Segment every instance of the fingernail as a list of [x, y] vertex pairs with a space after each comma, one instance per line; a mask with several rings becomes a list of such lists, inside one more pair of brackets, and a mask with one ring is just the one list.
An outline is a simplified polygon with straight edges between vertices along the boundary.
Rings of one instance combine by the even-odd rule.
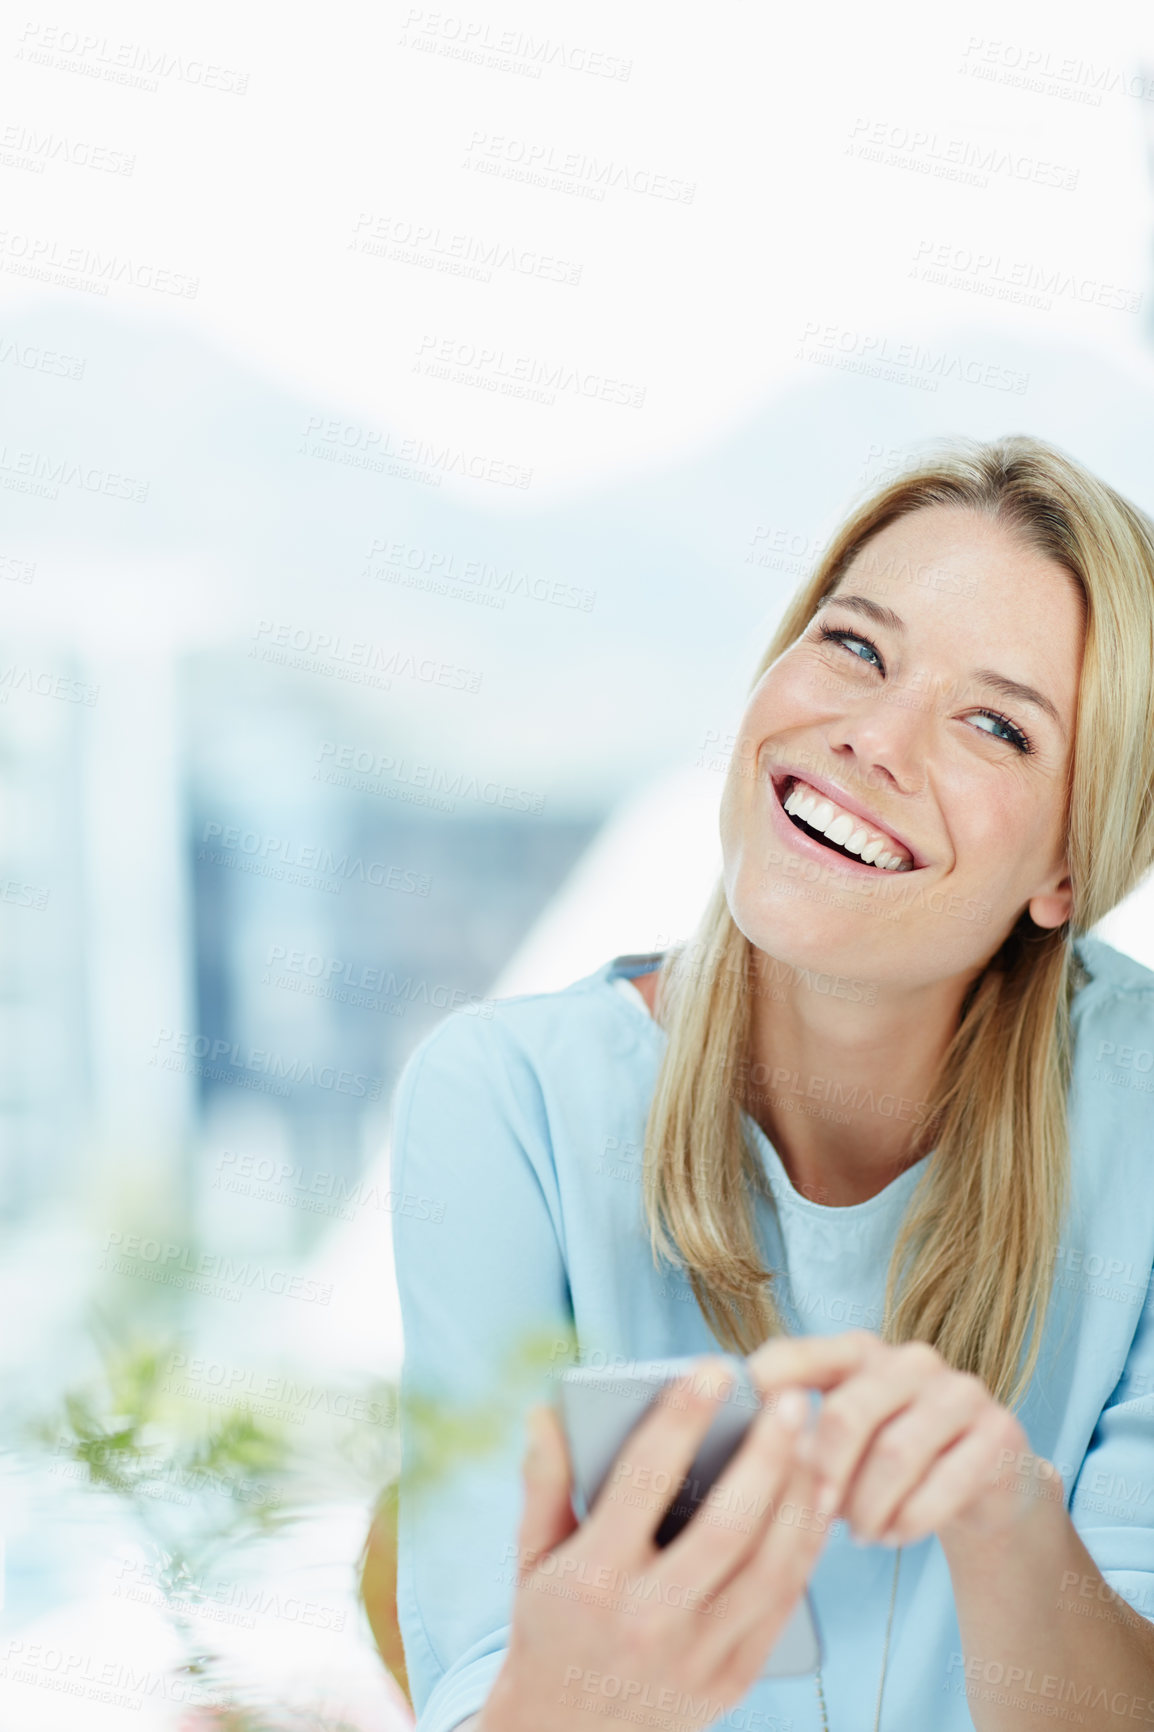
[[832, 1513], [839, 1501], [839, 1490], [836, 1482], [832, 1480], [824, 1480], [818, 1488], [816, 1507], [818, 1512], [824, 1514]]
[[801, 1391], [789, 1388], [778, 1397], [775, 1411], [779, 1423], [790, 1430], [799, 1430], [806, 1417], [809, 1406]]

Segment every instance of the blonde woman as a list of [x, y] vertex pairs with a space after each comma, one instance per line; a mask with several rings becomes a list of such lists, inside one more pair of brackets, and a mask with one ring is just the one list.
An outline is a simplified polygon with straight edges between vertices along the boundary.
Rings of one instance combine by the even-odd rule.
[[[853, 510], [790, 605], [756, 671], [722, 791], [723, 877], [692, 941], [649, 957], [618, 957], [562, 991], [500, 1000], [491, 1019], [455, 1012], [419, 1045], [395, 1095], [394, 1190], [432, 1205], [398, 1211], [393, 1229], [406, 1345], [397, 1609], [420, 1732], [581, 1732], [596, 1724], [892, 1732], [1014, 1732], [1048, 1716], [1095, 1729], [1154, 1724], [1154, 974], [1087, 933], [1154, 865], [1154, 527], [1084, 467], [1035, 439], [946, 445]], [[655, 1406], [630, 1441], [626, 1496], [605, 1494], [579, 1526], [553, 1393], [569, 1335], [586, 1365], [691, 1355], [701, 1376]], [[747, 1355], [765, 1402], [711, 1501], [666, 1548], [652, 1532], [720, 1399], [719, 1349]], [[825, 1650], [816, 1676], [763, 1677], [764, 1661], [808, 1584]], [[562, 1343], [528, 1378], [511, 1376], [520, 1342]]]

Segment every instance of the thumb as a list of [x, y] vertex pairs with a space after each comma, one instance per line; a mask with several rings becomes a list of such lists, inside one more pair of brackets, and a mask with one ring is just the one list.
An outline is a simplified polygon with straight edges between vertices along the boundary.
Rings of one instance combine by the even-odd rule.
[[538, 1404], [530, 1409], [527, 1417], [528, 1445], [521, 1465], [525, 1497], [518, 1535], [519, 1582], [533, 1571], [540, 1555], [550, 1551], [578, 1527], [570, 1499], [571, 1472], [564, 1433], [558, 1416], [550, 1405]]

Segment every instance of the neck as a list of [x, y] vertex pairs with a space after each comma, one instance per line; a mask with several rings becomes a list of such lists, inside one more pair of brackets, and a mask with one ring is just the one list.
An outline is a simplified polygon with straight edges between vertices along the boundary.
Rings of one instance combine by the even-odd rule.
[[957, 1026], [969, 978], [937, 982], [901, 993], [839, 996], [818, 990], [795, 970], [754, 948], [751, 953], [751, 1021], [748, 1063], [742, 1078], [742, 1104], [770, 1138], [795, 1189], [815, 1202], [841, 1207], [864, 1201], [880, 1191], [931, 1148], [928, 1103], [945, 1052]]

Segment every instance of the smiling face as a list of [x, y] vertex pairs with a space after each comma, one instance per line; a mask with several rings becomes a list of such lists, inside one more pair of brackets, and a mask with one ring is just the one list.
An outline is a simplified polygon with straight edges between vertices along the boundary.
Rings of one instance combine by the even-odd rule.
[[979, 972], [1027, 907], [1038, 926], [1059, 926], [1072, 910], [1065, 860], [1065, 812], [1084, 633], [1082, 591], [1071, 575], [1009, 528], [968, 509], [932, 505], [915, 511], [884, 528], [859, 551], [799, 639], [763, 674], [746, 707], [722, 796], [721, 831], [727, 899], [736, 924], [758, 949], [795, 966], [909, 987]]

